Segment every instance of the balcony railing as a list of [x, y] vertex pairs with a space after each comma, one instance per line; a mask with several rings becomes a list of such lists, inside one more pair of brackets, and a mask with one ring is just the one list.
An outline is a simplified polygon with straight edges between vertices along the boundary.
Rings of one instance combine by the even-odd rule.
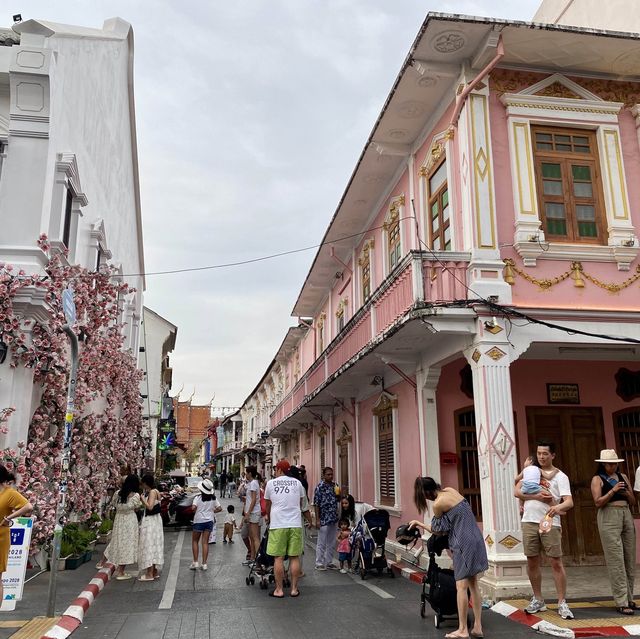
[[223, 444], [223, 452], [231, 452], [242, 449], [242, 441], [232, 441]]
[[463, 299], [467, 297], [466, 280], [469, 255], [461, 253], [448, 253], [441, 252], [437, 255], [414, 251], [405, 256], [398, 267], [378, 288], [367, 302], [351, 319], [270, 415], [272, 429], [302, 406], [308, 396], [312, 394], [333, 375], [366, 347], [376, 337], [385, 331], [410, 310], [416, 303]]

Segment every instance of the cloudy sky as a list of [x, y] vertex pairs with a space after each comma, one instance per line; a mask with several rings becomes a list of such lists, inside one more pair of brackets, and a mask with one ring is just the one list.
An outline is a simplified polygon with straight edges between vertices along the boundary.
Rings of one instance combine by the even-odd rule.
[[[369, 133], [422, 21], [429, 10], [530, 20], [540, 0], [521, 0], [512, 3], [496, 0], [256, 0], [202, 0], [187, 2], [160, 0], [20, 0], [7, 9], [0, 24], [11, 25], [11, 13], [58, 22], [100, 27], [105, 19], [118, 16], [132, 23], [135, 33], [136, 100], [146, 265], [148, 271], [210, 265], [247, 259], [316, 244], [321, 239]], [[178, 340], [173, 356], [174, 390], [206, 404], [215, 394], [214, 406], [239, 406], [258, 381], [293, 321], [290, 312], [315, 254], [315, 250], [252, 265], [203, 272], [148, 277], [145, 304], [178, 326]]]

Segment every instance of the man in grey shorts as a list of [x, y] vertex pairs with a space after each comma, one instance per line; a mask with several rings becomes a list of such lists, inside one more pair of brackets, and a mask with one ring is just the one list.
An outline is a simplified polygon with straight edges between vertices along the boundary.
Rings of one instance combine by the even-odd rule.
[[[568, 476], [553, 465], [555, 454], [555, 444], [547, 440], [542, 440], [537, 443], [536, 458], [541, 471], [541, 477], [549, 482], [549, 488], [534, 494], [521, 493], [521, 480], [516, 486], [514, 495], [518, 498], [524, 500], [524, 510], [521, 524], [523, 549], [527, 559], [528, 576], [533, 590], [533, 596], [525, 611], [530, 614], [546, 611], [546, 605], [542, 596], [541, 554], [542, 550], [548, 558], [552, 568], [555, 585], [558, 596], [558, 614], [564, 619], [574, 619], [573, 615], [566, 601], [566, 575], [562, 559], [561, 536], [561, 516], [574, 507]], [[542, 532], [540, 526], [544, 519], [552, 524], [547, 532]]]

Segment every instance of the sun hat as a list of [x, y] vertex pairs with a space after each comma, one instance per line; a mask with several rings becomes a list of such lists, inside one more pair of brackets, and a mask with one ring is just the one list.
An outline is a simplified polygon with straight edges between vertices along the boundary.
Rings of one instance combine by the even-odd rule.
[[626, 460], [618, 458], [616, 451], [613, 449], [602, 449], [600, 454], [600, 458], [593, 461], [603, 463], [621, 463]]
[[203, 481], [199, 482], [198, 487], [198, 488], [202, 493], [207, 494], [213, 494], [214, 492], [214, 487], [212, 482], [208, 479], [204, 479]]
[[283, 473], [287, 474], [291, 466], [288, 460], [286, 459], [281, 459], [276, 463], [275, 468], [280, 469]]

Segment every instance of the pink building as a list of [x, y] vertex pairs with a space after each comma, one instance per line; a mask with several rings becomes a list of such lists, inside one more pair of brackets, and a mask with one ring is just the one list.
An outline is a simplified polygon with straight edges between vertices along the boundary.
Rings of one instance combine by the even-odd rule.
[[293, 308], [293, 317], [304, 318], [286, 337], [256, 397], [256, 410], [268, 415], [271, 437], [280, 443], [276, 453], [306, 466], [313, 485], [324, 465], [333, 465], [339, 482], [358, 499], [389, 509], [394, 527], [417, 516], [412, 499], [414, 478], [428, 474], [461, 491], [471, 502], [486, 541], [490, 563], [484, 586], [497, 596], [529, 591], [522, 549], [518, 505], [512, 494], [515, 475], [537, 439], [550, 436], [558, 445], [557, 463], [572, 479], [575, 503], [563, 529], [568, 564], [603, 563], [589, 486], [600, 448], [615, 448], [627, 460], [625, 472], [633, 476], [640, 461], [640, 278], [638, 230], [640, 223], [640, 85], [637, 68], [637, 35], [430, 13], [422, 25], [368, 139]]

